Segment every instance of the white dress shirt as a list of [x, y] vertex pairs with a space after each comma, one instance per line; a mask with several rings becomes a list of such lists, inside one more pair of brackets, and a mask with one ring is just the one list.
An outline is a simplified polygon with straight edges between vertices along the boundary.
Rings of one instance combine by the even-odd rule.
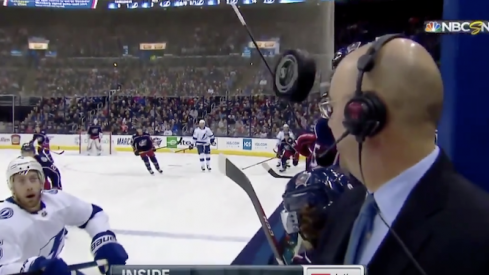
[[[438, 157], [440, 150], [437, 145], [434, 150], [427, 156], [419, 162], [406, 170], [380, 187], [373, 195], [382, 216], [387, 223], [391, 226], [395, 220], [409, 195], [419, 181], [431, 167]], [[374, 220], [374, 222], [371, 236], [366, 242], [361, 251], [359, 251], [359, 264], [364, 265], [368, 265], [378, 248], [389, 231], [388, 227], [384, 223], [378, 213], [374, 219]]]

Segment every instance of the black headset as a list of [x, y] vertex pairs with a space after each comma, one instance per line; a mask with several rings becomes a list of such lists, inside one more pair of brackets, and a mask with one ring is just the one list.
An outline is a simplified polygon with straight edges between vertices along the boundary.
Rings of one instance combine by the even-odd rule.
[[355, 95], [346, 103], [344, 110], [344, 119], [343, 124], [346, 130], [352, 135], [356, 137], [357, 142], [363, 143], [367, 137], [373, 137], [383, 129], [387, 121], [387, 109], [385, 105], [377, 95], [375, 91], [363, 91], [362, 86], [364, 74], [373, 70], [375, 66], [375, 60], [381, 48], [390, 41], [397, 38], [402, 38], [403, 36], [399, 34], [383, 35], [371, 44], [367, 52], [358, 59], [357, 65], [358, 73], [356, 82]]
[[[344, 119], [343, 124], [346, 130], [342, 137], [346, 137], [349, 134], [355, 136], [359, 147], [358, 157], [361, 175], [363, 179], [363, 172], [361, 160], [362, 144], [367, 137], [373, 137], [381, 131], [387, 122], [387, 110], [386, 106], [378, 96], [375, 91], [362, 91], [362, 84], [364, 74], [373, 70], [375, 66], [375, 60], [381, 48], [393, 39], [404, 37], [399, 34], [380, 36], [370, 47], [365, 54], [360, 57], [357, 62], [357, 66], [358, 72], [354, 97], [349, 100], [345, 106], [344, 113]], [[399, 244], [406, 255], [421, 275], [427, 275], [427, 273], [414, 257], [409, 249], [395, 231], [384, 219], [378, 206], [377, 211], [382, 221]], [[340, 141], [339, 138], [336, 143]]]

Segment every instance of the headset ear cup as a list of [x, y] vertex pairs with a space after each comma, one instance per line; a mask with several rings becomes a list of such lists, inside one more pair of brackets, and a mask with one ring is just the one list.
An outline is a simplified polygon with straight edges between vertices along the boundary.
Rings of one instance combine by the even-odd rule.
[[372, 137], [381, 131], [385, 125], [386, 121], [386, 110], [385, 106], [375, 93], [371, 92], [362, 92], [362, 94], [351, 99], [345, 106], [344, 115], [345, 119], [343, 123], [344, 127], [353, 135], [357, 137], [358, 140], [363, 140], [367, 137]]
[[366, 127], [366, 133], [365, 131], [366, 136], [371, 137], [375, 135], [381, 131], [384, 127], [387, 119], [387, 114], [385, 105], [375, 93], [367, 91], [368, 92], [363, 92], [363, 97], [365, 102], [368, 106], [369, 112], [369, 116], [366, 122], [367, 126]]
[[365, 113], [368, 112], [367, 106], [364, 104], [362, 96], [356, 96], [349, 100], [345, 106], [344, 113], [344, 119], [343, 124], [345, 129], [349, 131], [352, 136], [358, 136], [362, 135], [363, 130], [365, 123]]

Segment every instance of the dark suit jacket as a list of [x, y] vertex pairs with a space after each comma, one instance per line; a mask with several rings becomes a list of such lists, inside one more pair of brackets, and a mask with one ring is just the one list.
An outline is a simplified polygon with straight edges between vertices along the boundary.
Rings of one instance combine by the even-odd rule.
[[[456, 172], [447, 156], [441, 151], [436, 161], [412, 191], [394, 222], [392, 227], [409, 251], [428, 275], [489, 274], [489, 195]], [[362, 188], [357, 188], [345, 194], [328, 210], [327, 225], [318, 246], [313, 264], [324, 265], [342, 265], [352, 227], [364, 200], [366, 190]], [[390, 231], [381, 243], [367, 268], [369, 275], [421, 275], [407, 254]]]

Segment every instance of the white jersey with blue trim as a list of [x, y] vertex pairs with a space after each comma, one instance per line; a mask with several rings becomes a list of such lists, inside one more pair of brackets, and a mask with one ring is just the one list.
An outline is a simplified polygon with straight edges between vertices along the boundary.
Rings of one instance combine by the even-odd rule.
[[277, 137], [277, 146], [279, 146], [282, 142], [284, 138], [285, 133], [288, 133], [290, 137], [291, 138], [295, 140], [295, 137], [293, 133], [289, 130], [287, 131], [281, 131], [277, 134], [276, 139]]
[[194, 129], [193, 138], [194, 145], [210, 145], [212, 140], [214, 139], [214, 135], [212, 131], [207, 127], [202, 128], [198, 127]]
[[77, 226], [86, 230], [92, 239], [96, 234], [110, 230], [107, 216], [100, 207], [83, 201], [62, 191], [56, 190], [43, 191], [41, 198], [42, 209], [36, 213], [30, 213], [18, 206], [11, 197], [0, 204], [0, 275], [27, 272], [31, 264], [39, 257], [53, 258], [58, 257], [64, 246], [64, 240], [67, 232], [64, 226]]

